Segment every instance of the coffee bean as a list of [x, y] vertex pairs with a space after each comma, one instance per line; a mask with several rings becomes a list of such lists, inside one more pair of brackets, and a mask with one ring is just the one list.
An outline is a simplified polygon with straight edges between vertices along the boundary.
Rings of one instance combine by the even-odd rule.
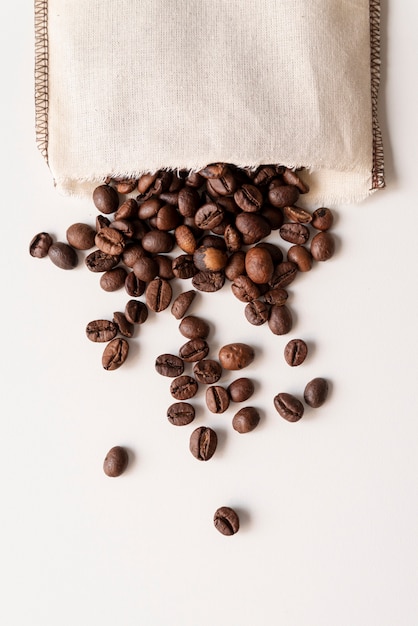
[[219, 361], [222, 367], [227, 370], [239, 370], [245, 368], [253, 361], [255, 356], [254, 349], [246, 344], [237, 342], [225, 345], [219, 350]]
[[172, 251], [174, 247], [175, 243], [174, 237], [171, 233], [164, 231], [155, 230], [151, 230], [144, 235], [141, 240], [142, 245], [144, 250], [152, 254], [157, 254], [168, 253]]
[[102, 289], [108, 292], [113, 292], [118, 290], [122, 288], [125, 284], [127, 273], [124, 267], [116, 267], [103, 273], [100, 278], [100, 285]]
[[93, 202], [96, 207], [101, 213], [108, 214], [114, 213], [117, 209], [119, 204], [119, 197], [117, 191], [112, 187], [108, 185], [104, 184], [99, 186], [94, 189], [93, 194]]
[[245, 274], [245, 259], [246, 253], [243, 251], [237, 251], [230, 255], [227, 264], [225, 268], [225, 275], [230, 281], [234, 281], [238, 276]]
[[129, 459], [126, 449], [120, 446], [115, 446], [108, 451], [104, 460], [103, 467], [104, 472], [107, 476], [112, 477], [117, 477], [121, 475], [126, 469], [128, 465]]
[[284, 349], [284, 356], [285, 360], [289, 365], [293, 367], [301, 365], [305, 360], [308, 353], [308, 349], [307, 345], [303, 340], [299, 339], [294, 339], [289, 341], [286, 345]]
[[115, 323], [108, 320], [101, 319], [89, 322], [86, 327], [86, 334], [89, 340], [95, 342], [107, 342], [113, 339], [117, 335], [118, 329]]
[[306, 210], [296, 206], [287, 206], [282, 209], [286, 218], [294, 222], [297, 222], [303, 224], [310, 223], [312, 220], [312, 215]]
[[105, 348], [102, 357], [102, 365], [104, 369], [109, 371], [118, 369], [126, 360], [128, 355], [129, 349], [129, 345], [126, 339], [120, 338], [115, 338], [110, 341]]
[[145, 291], [146, 287], [146, 283], [136, 277], [133, 271], [128, 273], [125, 279], [125, 289], [128, 295], [134, 298], [141, 296]]
[[117, 230], [110, 227], [104, 227], [95, 235], [95, 243], [97, 247], [105, 254], [114, 256], [121, 255], [125, 246], [125, 239], [122, 233]]
[[282, 208], [286, 206], [294, 205], [297, 201], [299, 197], [299, 191], [297, 187], [293, 185], [277, 185], [272, 183], [268, 193], [268, 199], [271, 204], [276, 207]]
[[245, 259], [245, 267], [247, 275], [254, 283], [259, 284], [268, 283], [273, 275], [274, 267], [272, 258], [268, 250], [259, 246], [254, 246], [247, 251]]
[[263, 197], [261, 192], [256, 186], [252, 185], [245, 184], [234, 193], [234, 199], [236, 203], [243, 211], [248, 212], [259, 212], [261, 209], [263, 201]]
[[178, 377], [173, 380], [170, 386], [170, 392], [173, 397], [181, 401], [189, 399], [195, 396], [198, 390], [198, 384], [195, 378], [187, 375], [183, 375]]
[[155, 218], [155, 222], [151, 223], [160, 231], [167, 231], [174, 230], [180, 223], [181, 217], [176, 208], [170, 204], [164, 204], [159, 210]]
[[157, 271], [157, 275], [161, 278], [170, 281], [174, 278], [174, 273], [172, 269], [172, 258], [166, 255], [158, 254], [153, 257], [157, 265], [158, 270]]
[[219, 178], [226, 175], [228, 171], [228, 166], [224, 163], [213, 163], [215, 164], [210, 164], [206, 166], [206, 167], [199, 171], [200, 176], [206, 179]]
[[199, 194], [196, 189], [187, 186], [179, 191], [178, 196], [178, 209], [180, 214], [185, 217], [190, 217], [194, 216], [200, 204], [200, 198]]
[[190, 315], [183, 318], [179, 325], [179, 330], [181, 334], [185, 337], [189, 339], [193, 339], [200, 338], [205, 339], [208, 337], [210, 330], [209, 324], [203, 319], [196, 316]]
[[113, 321], [116, 325], [118, 329], [120, 334], [127, 338], [132, 338], [134, 333], [134, 327], [133, 323], [128, 320], [123, 312], [113, 312]]
[[172, 289], [169, 282], [160, 278], [156, 278], [150, 282], [146, 288], [145, 295], [147, 307], [155, 312], [160, 312], [166, 309], [170, 304], [172, 297]]
[[53, 242], [53, 238], [48, 234], [50, 233], [42, 232], [34, 236], [30, 243], [29, 250], [31, 256], [35, 258], [44, 258], [48, 255], [48, 251]]
[[262, 216], [258, 214], [242, 212], [236, 216], [235, 225], [238, 230], [242, 235], [243, 243], [247, 245], [251, 245], [256, 243], [268, 236], [271, 232], [271, 227], [268, 221]]
[[136, 300], [130, 300], [126, 303], [125, 310], [125, 314], [126, 318], [130, 323], [135, 324], [142, 324], [147, 320], [148, 316], [148, 311], [147, 307], [143, 302]]
[[312, 255], [308, 249], [301, 245], [295, 245], [290, 247], [287, 253], [287, 260], [293, 263], [295, 263], [299, 271], [304, 272], [309, 271], [312, 267]]
[[268, 204], [263, 207], [260, 213], [261, 216], [269, 223], [271, 230], [277, 230], [283, 225], [284, 219], [283, 210], [280, 208], [272, 206]]
[[199, 271], [192, 277], [192, 285], [198, 290], [204, 292], [214, 292], [220, 290], [223, 286], [225, 282], [225, 275], [223, 271]]
[[179, 351], [179, 355], [184, 361], [189, 362], [195, 362], [205, 358], [209, 351], [209, 347], [206, 341], [202, 339], [198, 338], [189, 341], [180, 347]]
[[240, 525], [239, 522], [239, 518], [237, 514], [233, 509], [229, 507], [224, 506], [217, 509], [214, 515], [214, 526], [222, 535], [229, 536], [236, 534], [239, 530]]
[[78, 264], [78, 257], [76, 251], [69, 245], [65, 243], [61, 242], [57, 242], [50, 245], [48, 251], [48, 256], [54, 265], [55, 265], [61, 269], [68, 270], [74, 269]]
[[277, 172], [276, 168], [272, 165], [262, 165], [257, 168], [257, 170], [253, 173], [252, 177], [254, 184], [258, 186], [265, 186], [269, 184], [273, 179], [277, 177]]
[[108, 254], [100, 250], [96, 250], [85, 257], [85, 263], [88, 269], [92, 272], [97, 273], [101, 273], [109, 270], [114, 268], [119, 263], [120, 259], [120, 255], [114, 255]]
[[335, 241], [332, 235], [329, 232], [325, 231], [321, 232], [314, 236], [311, 242], [310, 249], [312, 256], [315, 260], [320, 262], [325, 261], [329, 259], [334, 255], [335, 249]]
[[193, 372], [196, 379], [199, 383], [206, 384], [213, 384], [217, 382], [221, 378], [222, 374], [222, 369], [221, 365], [217, 361], [210, 359], [202, 359], [195, 364], [193, 368]]
[[230, 398], [233, 402], [242, 402], [247, 400], [253, 395], [254, 391], [254, 385], [252, 381], [248, 378], [242, 377], [230, 383], [228, 387], [228, 391]]
[[184, 368], [184, 363], [182, 359], [178, 356], [166, 353], [161, 355], [156, 358], [155, 365], [155, 369], [160, 375], [168, 377], [175, 378], [183, 374]]
[[256, 428], [260, 421], [260, 415], [256, 408], [252, 407], [246, 407], [239, 410], [234, 416], [232, 421], [232, 425], [235, 431], [239, 433], [244, 434], [250, 432]]
[[140, 280], [146, 283], [151, 281], [157, 276], [158, 272], [158, 265], [154, 258], [152, 258], [147, 255], [143, 255], [133, 264], [132, 270], [136, 277]]
[[194, 255], [184, 254], [173, 259], [172, 264], [172, 268], [174, 276], [181, 279], [187, 279], [191, 278], [197, 274], [199, 270], [197, 268], [194, 263], [193, 256]]
[[300, 178], [296, 172], [286, 167], [282, 175], [283, 179], [287, 184], [296, 186], [301, 194], [306, 194], [309, 190], [309, 186]]
[[219, 271], [226, 267], [228, 256], [226, 252], [218, 248], [202, 245], [197, 248], [193, 255], [193, 261], [195, 266], [201, 271]]
[[167, 410], [167, 416], [170, 423], [177, 426], [182, 426], [190, 424], [194, 420], [195, 416], [195, 411], [194, 407], [190, 404], [185, 402], [177, 402], [169, 406]]
[[260, 326], [265, 323], [268, 319], [270, 314], [270, 305], [263, 301], [259, 300], [253, 300], [252, 302], [248, 302], [244, 310], [245, 316], [249, 323], [256, 326]]
[[304, 413], [304, 407], [302, 403], [294, 396], [290, 394], [286, 393], [278, 393], [274, 398], [274, 405], [278, 413], [285, 419], [290, 422], [295, 422], [301, 419]]
[[141, 195], [145, 195], [150, 189], [154, 183], [158, 176], [158, 171], [153, 173], [146, 173], [141, 175], [137, 183], [137, 189]]
[[296, 264], [292, 262], [288, 261], [284, 261], [277, 265], [269, 282], [270, 287], [273, 289], [282, 288], [286, 287], [291, 284], [297, 275], [298, 269]]
[[78, 250], [87, 250], [91, 248], [95, 245], [95, 240], [96, 232], [94, 228], [87, 224], [81, 223], [76, 223], [69, 226], [66, 232], [66, 237], [69, 244], [74, 248]]
[[231, 195], [236, 191], [237, 187], [237, 182], [235, 178], [232, 173], [227, 169], [222, 176], [218, 178], [213, 178], [207, 179], [206, 183], [206, 187], [209, 194], [215, 197], [220, 196]]
[[282, 225], [279, 231], [281, 238], [288, 242], [295, 244], [303, 245], [309, 240], [310, 234], [309, 229], [303, 224], [295, 222], [290, 222]]
[[217, 445], [217, 435], [215, 431], [210, 428], [202, 426], [193, 431], [190, 437], [189, 447], [190, 451], [195, 458], [201, 461], [208, 461], [214, 455]]
[[285, 304], [288, 298], [288, 293], [285, 289], [281, 288], [275, 288], [270, 290], [263, 294], [263, 300], [268, 304], [274, 305], [281, 306]]
[[230, 399], [227, 391], [223, 386], [211, 386], [206, 389], [206, 404], [209, 410], [213, 413], [220, 414], [226, 411], [229, 406]]
[[323, 405], [326, 400], [328, 393], [328, 382], [323, 378], [315, 378], [308, 382], [304, 391], [304, 400], [309, 406], [313, 408], [317, 408]]
[[171, 312], [176, 319], [181, 319], [186, 313], [194, 299], [196, 295], [196, 290], [189, 290], [188, 291], [180, 293], [174, 300], [171, 308]]
[[194, 254], [197, 247], [196, 238], [191, 228], [186, 225], [182, 224], [176, 228], [174, 233], [176, 242], [180, 249], [184, 251], [187, 254]]
[[333, 214], [329, 208], [322, 207], [317, 209], [313, 212], [312, 219], [312, 226], [318, 230], [325, 231], [331, 228], [333, 224]]
[[234, 225], [228, 224], [225, 229], [223, 234], [226, 245], [228, 252], [235, 252], [240, 250], [242, 246], [242, 239], [241, 235]]
[[286, 305], [272, 305], [270, 311], [268, 322], [268, 325], [273, 334], [278, 335], [282, 335], [287, 334], [291, 330], [293, 323], [292, 316], [290, 311]]
[[215, 227], [221, 223], [224, 217], [224, 210], [219, 204], [215, 203], [207, 203], [200, 207], [196, 212], [194, 216], [196, 226], [203, 230], [211, 230]]
[[259, 288], [248, 276], [242, 275], [236, 277], [234, 281], [232, 282], [231, 289], [233, 293], [240, 301], [245, 302], [250, 302], [260, 297], [261, 293]]
[[138, 204], [134, 198], [129, 198], [122, 203], [117, 210], [114, 215], [114, 220], [131, 220], [138, 217], [138, 211], [139, 209]]

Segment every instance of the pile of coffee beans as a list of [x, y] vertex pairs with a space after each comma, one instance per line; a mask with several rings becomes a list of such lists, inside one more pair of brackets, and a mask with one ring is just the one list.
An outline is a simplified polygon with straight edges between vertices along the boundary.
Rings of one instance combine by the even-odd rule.
[[[194, 420], [195, 412], [188, 400], [196, 394], [200, 383], [206, 385], [206, 406], [211, 413], [223, 413], [231, 402], [244, 402], [251, 397], [255, 385], [247, 378], [236, 379], [226, 388], [218, 383], [224, 370], [242, 369], [252, 361], [255, 351], [249, 346], [237, 343], [223, 346], [216, 360], [208, 358], [209, 325], [205, 320], [187, 314], [197, 292], [215, 292], [228, 285], [233, 295], [243, 303], [243, 313], [250, 324], [257, 327], [266, 324], [274, 335], [286, 335], [292, 330], [293, 316], [288, 304], [288, 288], [300, 272], [309, 272], [316, 262], [328, 261], [335, 253], [335, 240], [330, 231], [333, 224], [333, 215], [330, 209], [321, 206], [312, 212], [298, 205], [298, 199], [310, 190], [298, 171], [279, 165], [270, 164], [251, 169], [224, 163], [213, 163], [199, 171], [162, 170], [129, 180], [110, 177], [94, 190], [92, 200], [98, 212], [95, 224], [75, 223], [68, 227], [65, 241], [54, 241], [48, 232], [40, 232], [30, 241], [29, 252], [35, 258], [48, 258], [59, 268], [70, 270], [78, 266], [82, 254], [85, 268], [99, 275], [99, 287], [108, 293], [123, 289], [129, 298], [121, 310], [114, 312], [111, 319], [96, 319], [87, 323], [85, 331], [88, 340], [105, 344], [102, 356], [102, 366], [107, 372], [120, 368], [129, 356], [129, 341], [134, 335], [136, 326], [146, 322], [150, 311], [158, 314], [168, 309], [180, 322], [179, 331], [187, 340], [176, 353], [157, 356], [154, 367], [161, 375], [173, 378], [169, 390], [176, 401], [168, 408], [167, 418], [174, 425], [188, 425]], [[211, 428], [201, 427], [192, 432], [189, 449], [197, 459], [207, 461], [215, 453], [217, 442], [216, 434]], [[273, 403], [279, 414], [288, 421], [297, 421], [303, 416], [304, 406], [300, 400], [286, 393], [278, 393]], [[249, 433], [258, 425], [260, 417], [256, 407], [246, 406], [238, 411], [231, 422], [238, 433]], [[316, 378], [305, 386], [304, 402], [311, 407], [320, 407], [326, 399], [329, 385], [323, 378]], [[303, 339], [291, 339], [285, 347], [284, 360], [291, 367], [299, 366], [307, 358], [308, 348]], [[238, 529], [239, 524], [230, 522], [223, 508], [217, 527]], [[191, 284], [175, 297], [174, 285], [190, 279]], [[110, 468], [110, 475], [118, 476], [127, 464], [119, 461], [117, 472]], [[266, 240], [276, 230], [282, 243], [278, 244]], [[193, 363], [193, 375], [184, 374], [185, 363]]]

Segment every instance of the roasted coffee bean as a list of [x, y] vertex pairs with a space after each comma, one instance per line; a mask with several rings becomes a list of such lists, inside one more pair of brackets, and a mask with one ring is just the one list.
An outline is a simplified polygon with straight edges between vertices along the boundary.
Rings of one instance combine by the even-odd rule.
[[198, 290], [204, 292], [214, 292], [220, 290], [223, 286], [225, 282], [225, 275], [223, 271], [216, 271], [212, 272], [208, 271], [199, 271], [192, 277], [192, 285]]
[[195, 458], [201, 461], [208, 461], [214, 455], [217, 445], [217, 435], [215, 431], [210, 428], [202, 426], [193, 431], [190, 437], [189, 447], [190, 451]]
[[171, 311], [172, 315], [177, 319], [181, 319], [185, 315], [194, 299], [196, 295], [196, 290], [188, 290], [188, 291], [180, 293], [175, 299], [172, 304]]
[[286, 218], [291, 221], [303, 224], [309, 224], [312, 220], [312, 216], [310, 212], [300, 207], [296, 206], [287, 206], [283, 208], [283, 212]]
[[173, 172], [166, 170], [162, 170], [158, 172], [154, 182], [148, 189], [147, 196], [151, 196], [154, 195], [158, 196], [162, 193], [169, 190], [173, 177]]
[[205, 393], [207, 407], [211, 412], [216, 414], [220, 414], [225, 412], [229, 406], [230, 399], [227, 391], [224, 387], [215, 385], [207, 388]]
[[300, 178], [296, 172], [286, 167], [282, 175], [283, 179], [286, 184], [296, 186], [301, 194], [306, 194], [309, 190], [309, 186]]
[[48, 256], [54, 265], [55, 265], [61, 269], [68, 270], [74, 269], [78, 264], [78, 257], [76, 251], [69, 245], [65, 243], [61, 242], [57, 242], [50, 245], [48, 251]]
[[102, 215], [97, 215], [95, 222], [95, 228], [97, 233], [101, 228], [105, 227], [109, 227], [111, 223], [110, 219]]
[[279, 231], [281, 238], [288, 242], [295, 244], [303, 245], [309, 240], [310, 234], [309, 229], [303, 224], [296, 222], [290, 222], [282, 225]]
[[103, 470], [106, 475], [110, 477], [118, 477], [126, 470], [129, 461], [129, 457], [126, 449], [120, 446], [115, 446], [108, 451], [104, 460], [103, 466]]
[[132, 324], [142, 324], [147, 320], [148, 316], [148, 311], [147, 307], [143, 302], [136, 300], [130, 300], [126, 303], [125, 310], [125, 316], [128, 321]]
[[113, 339], [117, 335], [118, 329], [115, 323], [109, 320], [100, 319], [89, 322], [86, 327], [86, 334], [88, 339], [93, 342], [102, 343], [107, 342]]
[[48, 234], [50, 233], [42, 232], [34, 236], [30, 243], [29, 250], [31, 256], [35, 258], [44, 258], [48, 255], [48, 251], [53, 242], [53, 238]]
[[104, 227], [99, 231], [98, 231], [95, 237], [95, 243], [98, 249], [106, 254], [116, 256], [121, 255], [123, 251], [126, 244], [126, 241], [122, 233], [117, 230], [110, 227]]
[[259, 326], [263, 324], [268, 321], [270, 310], [270, 305], [263, 301], [259, 300], [253, 300], [252, 302], [248, 302], [244, 310], [245, 317], [251, 325]]
[[179, 376], [183, 374], [184, 368], [184, 364], [183, 360], [179, 357], [175, 355], [169, 354], [163, 354], [158, 356], [155, 362], [155, 368], [157, 372], [161, 375], [168, 377], [174, 378]]
[[228, 224], [225, 229], [223, 234], [226, 245], [228, 252], [235, 252], [240, 250], [242, 246], [242, 236], [233, 224]]
[[289, 308], [285, 305], [277, 306], [279, 305], [271, 305], [270, 313], [268, 321], [268, 325], [273, 334], [278, 335], [283, 335], [289, 333], [292, 327], [293, 323], [292, 316]]
[[120, 334], [127, 338], [132, 338], [134, 333], [134, 327], [133, 323], [129, 321], [123, 312], [118, 311], [113, 313], [113, 321], [116, 325], [118, 329]]
[[206, 166], [206, 167], [199, 171], [200, 176], [206, 179], [219, 178], [226, 175], [228, 171], [228, 166], [224, 163], [214, 163]]
[[144, 235], [141, 240], [142, 245], [144, 249], [148, 252], [152, 254], [157, 254], [168, 253], [172, 251], [174, 247], [175, 243], [174, 237], [171, 233], [164, 231], [160, 230], [151, 230]]
[[116, 189], [120, 194], [125, 195], [132, 193], [136, 189], [137, 185], [137, 179], [113, 179]]
[[183, 318], [179, 325], [179, 330], [181, 334], [185, 337], [189, 339], [194, 339], [199, 338], [206, 339], [208, 336], [210, 331], [210, 327], [208, 323], [203, 319], [196, 316], [190, 315]]
[[186, 186], [180, 190], [178, 194], [178, 210], [181, 215], [185, 217], [190, 217], [194, 216], [196, 212], [200, 205], [200, 196], [197, 190], [189, 186]]
[[143, 255], [135, 262], [132, 268], [133, 272], [138, 279], [146, 283], [150, 282], [157, 276], [158, 272], [158, 265], [154, 258], [152, 258], [147, 255]]
[[217, 509], [214, 515], [214, 526], [222, 535], [229, 536], [236, 534], [239, 530], [239, 518], [237, 514], [233, 509], [229, 507], [224, 506]]
[[170, 392], [172, 396], [176, 399], [181, 401], [189, 399], [195, 396], [198, 390], [198, 383], [195, 378], [188, 375], [183, 375], [178, 377], [173, 380], [170, 386]]
[[235, 252], [229, 257], [228, 262], [225, 268], [225, 275], [230, 281], [234, 281], [238, 276], [245, 274], [245, 260], [246, 252], [242, 251]]
[[174, 273], [172, 269], [172, 258], [166, 255], [159, 254], [153, 257], [157, 264], [158, 270], [157, 275], [161, 278], [170, 281], [174, 278]]
[[198, 270], [203, 271], [219, 271], [226, 267], [228, 259], [228, 254], [221, 249], [204, 245], [200, 245], [193, 254], [193, 261]]
[[273, 289], [282, 288], [286, 287], [291, 284], [297, 275], [298, 269], [296, 264], [292, 262], [288, 261], [284, 261], [277, 265], [269, 282], [270, 287]]
[[134, 198], [129, 198], [122, 203], [114, 215], [114, 220], [131, 220], [138, 217], [139, 208], [138, 204]]
[[277, 172], [276, 168], [272, 165], [260, 165], [257, 169], [252, 175], [252, 179], [255, 185], [260, 186], [265, 186], [269, 184], [273, 179], [277, 177]]
[[281, 208], [270, 206], [272, 205], [266, 204], [268, 205], [264, 205], [260, 213], [261, 216], [266, 219], [270, 226], [271, 230], [278, 230], [282, 225], [284, 221], [284, 217], [283, 212]]
[[254, 360], [255, 354], [254, 349], [246, 344], [237, 342], [225, 345], [219, 350], [219, 361], [222, 367], [227, 370], [239, 370], [246, 367]]
[[247, 275], [254, 283], [259, 284], [268, 283], [273, 275], [274, 267], [272, 258], [268, 250], [259, 246], [254, 246], [247, 251], [245, 259], [245, 267]]
[[185, 185], [188, 187], [196, 188], [196, 189], [200, 188], [203, 184], [205, 180], [200, 174], [199, 172], [190, 172], [186, 177], [185, 181]]
[[189, 341], [182, 345], [179, 350], [179, 355], [184, 361], [189, 362], [195, 362], [205, 358], [209, 351], [209, 347], [206, 341], [200, 338], [196, 338]]
[[285, 304], [288, 298], [288, 293], [285, 289], [281, 288], [276, 288], [269, 290], [263, 294], [264, 301], [268, 304], [274, 305], [281, 306]]
[[141, 175], [137, 183], [137, 189], [140, 195], [145, 195], [150, 189], [154, 183], [158, 176], [158, 172], [153, 173], [146, 173]]
[[122, 261], [127, 267], [132, 268], [136, 262], [147, 254], [143, 248], [140, 242], [136, 241], [126, 245], [122, 253], [121, 258]]
[[124, 287], [127, 275], [127, 271], [122, 267], [116, 267], [103, 273], [100, 278], [100, 285], [102, 289], [108, 292], [113, 292], [118, 290]]
[[291, 262], [296, 264], [299, 271], [304, 272], [310, 271], [312, 267], [312, 255], [308, 249], [301, 245], [295, 245], [290, 247], [287, 253], [287, 260]]
[[292, 367], [301, 365], [305, 360], [308, 353], [308, 349], [307, 345], [304, 340], [298, 339], [294, 339], [289, 341], [286, 345], [284, 349], [284, 357], [286, 362]]
[[146, 283], [136, 277], [133, 271], [128, 273], [125, 279], [125, 289], [129, 296], [134, 297], [138, 297], [142, 295], [145, 291]]
[[300, 400], [294, 396], [288, 393], [278, 393], [274, 398], [274, 405], [278, 413], [285, 419], [290, 422], [295, 422], [302, 418], [304, 411], [304, 407]]
[[185, 402], [176, 402], [169, 406], [167, 410], [167, 416], [170, 423], [177, 426], [182, 426], [190, 424], [194, 420], [195, 416], [195, 411], [194, 407], [190, 404]]
[[219, 362], [211, 359], [202, 359], [195, 364], [193, 368], [193, 373], [196, 379], [199, 383], [206, 384], [213, 384], [217, 382], [221, 378], [222, 374], [222, 368]]
[[173, 259], [172, 264], [172, 268], [174, 276], [181, 279], [187, 279], [191, 278], [197, 274], [199, 270], [197, 268], [194, 263], [193, 256], [194, 255], [184, 254]]
[[175, 207], [169, 204], [164, 204], [159, 210], [155, 218], [155, 226], [158, 230], [163, 231], [167, 231], [174, 230], [180, 223], [181, 217]]
[[166, 309], [170, 304], [172, 297], [172, 289], [169, 282], [160, 278], [156, 278], [147, 285], [145, 292], [145, 297], [148, 308], [157, 313]]
[[309, 382], [307, 384], [304, 391], [304, 399], [307, 405], [313, 408], [317, 408], [323, 405], [327, 398], [328, 392], [328, 382], [323, 378], [318, 377], [313, 379]]
[[108, 185], [104, 184], [95, 188], [93, 192], [93, 202], [97, 209], [102, 213], [106, 214], [110, 214], [114, 213], [117, 209], [119, 205], [119, 197], [117, 191], [112, 187]]
[[198, 227], [204, 230], [210, 230], [212, 229], [221, 223], [224, 217], [224, 210], [219, 204], [215, 203], [207, 203], [200, 207], [196, 212], [194, 216], [195, 222]]
[[160, 194], [159, 198], [166, 204], [174, 206], [177, 206], [178, 202], [178, 191], [168, 191]]
[[231, 289], [233, 293], [240, 301], [248, 303], [260, 297], [261, 293], [259, 288], [248, 276], [242, 275], [236, 277], [234, 281], [232, 282]]
[[237, 412], [234, 416], [232, 421], [232, 425], [235, 431], [241, 434], [244, 434], [250, 432], [256, 428], [260, 421], [260, 415], [257, 409], [253, 407], [244, 407]]
[[234, 193], [234, 199], [236, 203], [243, 211], [248, 212], [260, 212], [263, 202], [263, 198], [262, 194], [258, 188], [253, 185], [245, 184]]
[[325, 231], [324, 232], [320, 232], [314, 236], [311, 242], [310, 249], [312, 256], [315, 260], [320, 262], [325, 261], [329, 259], [334, 255], [335, 249], [335, 241], [333, 236], [329, 232]]
[[97, 273], [101, 273], [112, 269], [117, 266], [120, 260], [120, 256], [108, 254], [100, 250], [96, 250], [85, 257], [85, 263], [88, 269], [92, 272]]
[[271, 183], [270, 188], [268, 192], [268, 199], [271, 204], [276, 207], [282, 208], [286, 206], [294, 205], [297, 201], [299, 197], [299, 191], [297, 187], [293, 185], [279, 185]]
[[104, 369], [109, 371], [118, 369], [126, 360], [128, 355], [129, 349], [129, 345], [126, 339], [120, 338], [113, 338], [107, 345], [104, 350], [102, 357], [102, 365]]
[[238, 230], [242, 235], [243, 243], [246, 245], [252, 245], [267, 237], [271, 232], [271, 227], [268, 221], [262, 216], [258, 214], [242, 212], [236, 216], [235, 225]]
[[207, 179], [206, 183], [206, 187], [209, 194], [215, 197], [220, 196], [225, 196], [233, 194], [237, 188], [237, 182], [233, 174], [228, 170], [219, 178], [213, 178]]
[[174, 233], [177, 245], [182, 250], [187, 254], [193, 254], [197, 248], [197, 244], [195, 236], [191, 228], [183, 224], [176, 228]]
[[87, 250], [91, 248], [95, 245], [95, 238], [96, 232], [94, 228], [87, 224], [81, 223], [76, 223], [69, 226], [66, 232], [66, 237], [69, 244], [74, 248], [78, 250]]
[[135, 222], [125, 219], [120, 219], [116, 221], [110, 222], [109, 228], [115, 229], [123, 235], [125, 239], [131, 239], [136, 237], [136, 231]]
[[248, 378], [242, 377], [230, 383], [227, 389], [231, 400], [234, 402], [243, 402], [249, 399], [253, 395], [254, 391], [254, 385], [252, 381]]
[[271, 257], [274, 267], [283, 261], [283, 253], [279, 246], [275, 244], [268, 242], [263, 241], [258, 243], [253, 247], [257, 248], [261, 248], [268, 251]]
[[333, 224], [333, 214], [329, 208], [322, 207], [317, 209], [313, 212], [312, 219], [312, 226], [318, 230], [325, 231], [331, 228]]
[[158, 198], [151, 198], [146, 200], [139, 205], [138, 210], [138, 217], [142, 220], [148, 220], [156, 216], [159, 210], [163, 205], [162, 201]]

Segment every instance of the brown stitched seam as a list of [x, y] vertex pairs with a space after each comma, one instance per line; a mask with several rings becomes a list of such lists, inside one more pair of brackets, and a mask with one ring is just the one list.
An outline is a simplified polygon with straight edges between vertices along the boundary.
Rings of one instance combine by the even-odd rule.
[[35, 94], [35, 123], [36, 141], [38, 148], [48, 164], [48, 105], [49, 101], [48, 92], [48, 0], [35, 0], [34, 5], [35, 46], [35, 76], [34, 80]]
[[378, 99], [380, 80], [380, 74], [381, 60], [380, 55], [381, 51], [380, 44], [380, 12], [381, 14], [380, 0], [370, 0], [369, 10], [370, 16], [370, 35], [371, 57], [371, 91], [372, 113], [373, 149], [372, 174], [372, 182], [371, 189], [374, 190], [385, 187], [384, 159], [383, 143], [382, 135], [378, 119]]

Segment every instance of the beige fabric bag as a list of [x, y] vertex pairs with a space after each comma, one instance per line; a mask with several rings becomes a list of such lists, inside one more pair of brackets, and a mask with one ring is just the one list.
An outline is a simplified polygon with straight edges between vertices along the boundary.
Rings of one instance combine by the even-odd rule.
[[36, 44], [36, 108], [38, 145], [47, 161], [59, 192], [89, 196], [94, 186], [110, 175], [132, 177], [159, 169], [199, 169], [209, 163], [220, 161], [250, 167], [265, 163], [277, 163], [308, 168], [312, 202], [357, 202], [384, 185], [383, 152], [377, 116], [377, 99], [379, 83], [379, 0], [35, 0]]

